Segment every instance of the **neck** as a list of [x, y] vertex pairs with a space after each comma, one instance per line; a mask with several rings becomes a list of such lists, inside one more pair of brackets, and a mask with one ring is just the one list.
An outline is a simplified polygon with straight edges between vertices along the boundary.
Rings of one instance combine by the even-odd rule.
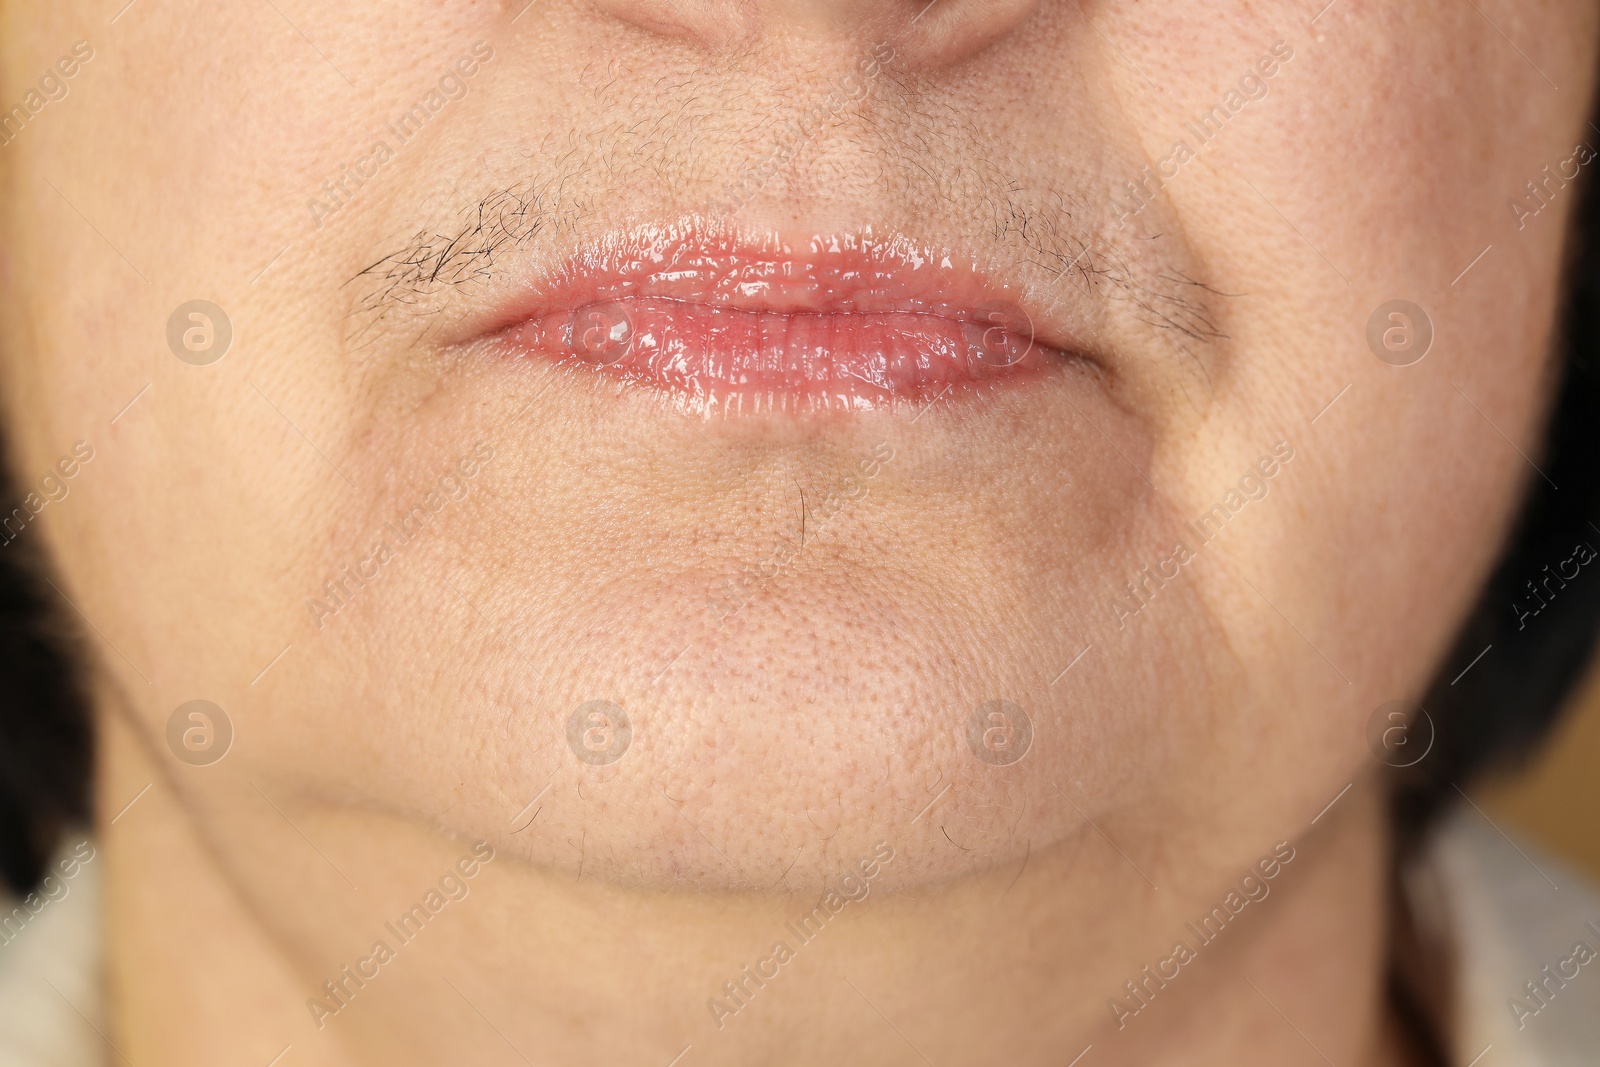
[[[1154, 1062], [1400, 1064], [1384, 1005], [1386, 844], [1377, 790], [1359, 787], [1302, 839], [1258, 900], [1238, 892], [1242, 870], [1154, 888], [1093, 831], [1032, 854], [1026, 862], [942, 885], [878, 891], [816, 916], [817, 897], [775, 892], [715, 897], [654, 893], [552, 875], [424, 828], [355, 809], [257, 798], [258, 824], [227, 828], [189, 815], [182, 791], [112, 717], [105, 717], [100, 785], [107, 900], [110, 1038], [131, 1062], [181, 1065], [233, 1061], [303, 1065], [668, 1061], [690, 1046], [681, 1063], [924, 1062], [1066, 1063], [1092, 1045], [1083, 1067]], [[112, 826], [108, 819], [149, 781], [154, 787]]]

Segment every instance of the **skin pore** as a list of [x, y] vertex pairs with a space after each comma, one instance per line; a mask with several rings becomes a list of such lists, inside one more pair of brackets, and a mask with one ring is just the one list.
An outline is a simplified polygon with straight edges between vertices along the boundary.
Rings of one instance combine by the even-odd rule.
[[[129, 1063], [356, 1063], [1013, 1064], [1164, 1064], [1408, 1062], [1385, 998], [1387, 836], [1365, 726], [1380, 704], [1420, 694], [1496, 554], [1540, 440], [1572, 185], [1544, 178], [1587, 137], [1597, 20], [1580, 2], [1250, 2], [651, 0], [263, 5], [0, 3], [0, 105], [28, 111], [0, 150], [0, 415], [17, 484], [32, 485], [81, 439], [95, 458], [21, 534], [43, 553], [94, 669], [110, 1038]], [[570, 365], [522, 357], [498, 332], [509, 309], [579, 251], [622, 233], [681, 223], [805, 243], [869, 233], [975, 262], [1078, 350], [1040, 381], [852, 412], [722, 415]], [[1397, 367], [1368, 345], [1375, 308], [1401, 298], [1425, 308], [1434, 336], [1425, 359]], [[194, 299], [222, 308], [233, 338], [217, 362], [181, 358], [168, 321]], [[233, 729], [220, 761], [185, 761], [168, 722], [193, 699], [214, 702]], [[608, 763], [583, 746], [591, 700], [626, 710], [629, 743]], [[1015, 761], [979, 744], [997, 712], [1032, 739]], [[422, 930], [402, 939], [388, 927], [433, 894]], [[1229, 920], [1212, 943], [1188, 930], [1220, 904]], [[818, 933], [790, 930], [833, 893]]]

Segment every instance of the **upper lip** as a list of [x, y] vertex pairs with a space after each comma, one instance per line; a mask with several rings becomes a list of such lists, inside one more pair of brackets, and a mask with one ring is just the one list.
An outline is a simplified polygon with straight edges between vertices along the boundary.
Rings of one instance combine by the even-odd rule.
[[472, 327], [471, 337], [497, 339], [517, 352], [590, 363], [614, 375], [697, 397], [711, 408], [732, 411], [788, 409], [795, 397], [805, 397], [811, 407], [869, 407], [918, 394], [1001, 379], [1022, 380], [1043, 372], [1052, 352], [1089, 356], [1086, 346], [1032, 309], [1026, 291], [1000, 283], [972, 257], [915, 242], [907, 236], [863, 230], [801, 237], [749, 232], [690, 219], [611, 232], [574, 250], [554, 269], [540, 275]]
[[679, 224], [673, 227], [641, 229], [608, 237], [598, 248], [586, 249], [567, 264], [556, 284], [566, 298], [575, 302], [632, 295], [673, 297], [748, 311], [837, 313], [862, 312], [928, 312], [954, 318], [965, 317], [975, 304], [1002, 296], [1005, 291], [986, 282], [976, 267], [948, 254], [917, 247], [901, 234], [883, 238], [868, 232], [816, 236], [792, 243], [772, 234], [754, 239], [725, 232], [707, 232]]

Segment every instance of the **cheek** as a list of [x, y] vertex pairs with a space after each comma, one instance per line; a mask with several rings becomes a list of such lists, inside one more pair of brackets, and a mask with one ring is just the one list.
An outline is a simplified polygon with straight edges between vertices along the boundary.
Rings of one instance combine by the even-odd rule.
[[[1521, 453], [1538, 458], [1564, 236], [1577, 189], [1568, 185], [1521, 231], [1506, 201], [1584, 136], [1595, 15], [1547, 6], [1548, 17], [1582, 22], [1536, 57], [1566, 90], [1559, 94], [1483, 20], [1429, 4], [1398, 11], [1362, 2], [1332, 9], [1272, 81], [1268, 99], [1248, 105], [1204, 152], [1217, 166], [1191, 166], [1166, 188], [1216, 286], [1246, 296], [1227, 305], [1231, 369], [1196, 435], [1151, 457], [1153, 477], [1189, 516], [1201, 513], [1277, 438], [1291, 440], [1297, 455], [1272, 478], [1267, 499], [1247, 505], [1187, 573], [1224, 638], [1196, 655], [1215, 659], [1223, 646], [1248, 667], [1249, 693], [1221, 717], [1236, 744], [1216, 764], [1251, 776], [1253, 795], [1314, 814], [1369, 754], [1362, 733], [1367, 716], [1384, 701], [1416, 696], [1431, 678], [1498, 551], [1525, 482], [1539, 476]], [[1368, 344], [1368, 323], [1379, 306], [1399, 298], [1421, 305], [1434, 331], [1429, 355], [1408, 367], [1383, 361]], [[1223, 84], [1231, 71], [1221, 60], [1174, 91], [1190, 114], [1210, 105], [1206, 84]], [[1276, 757], [1243, 764], [1249, 737], [1272, 737]], [[1517, 99], [1539, 98], [1541, 122], [1519, 120]], [[1202, 41], [1236, 35], [1239, 27], [1190, 26]]]

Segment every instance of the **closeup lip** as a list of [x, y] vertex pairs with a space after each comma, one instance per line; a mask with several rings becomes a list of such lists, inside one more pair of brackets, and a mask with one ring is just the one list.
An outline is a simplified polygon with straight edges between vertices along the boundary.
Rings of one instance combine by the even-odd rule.
[[1037, 379], [1068, 354], [1067, 346], [1045, 343], [1017, 293], [993, 282], [977, 264], [948, 252], [931, 250], [903, 236], [862, 231], [789, 240], [776, 235], [758, 236], [684, 222], [618, 232], [580, 249], [509, 308], [492, 331], [497, 348], [515, 358], [539, 359], [667, 392], [711, 414], [882, 409], [899, 401], [920, 402], [946, 393], [1018, 385]]

